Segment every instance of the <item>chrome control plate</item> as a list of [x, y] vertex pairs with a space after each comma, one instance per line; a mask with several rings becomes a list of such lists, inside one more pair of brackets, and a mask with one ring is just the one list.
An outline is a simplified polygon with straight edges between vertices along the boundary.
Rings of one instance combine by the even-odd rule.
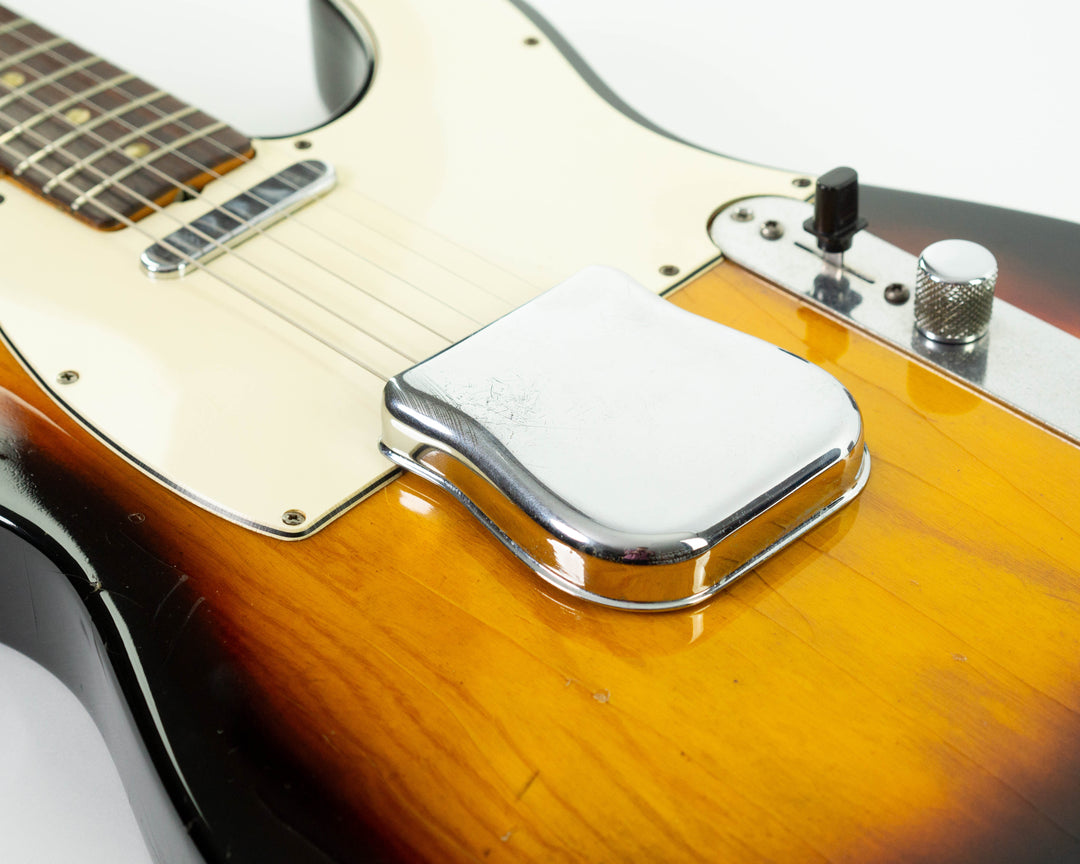
[[449, 489], [534, 571], [563, 591], [604, 604], [627, 609], [664, 610], [700, 602], [855, 497], [869, 472], [859, 411], [843, 386], [824, 371], [772, 345], [675, 307], [616, 270], [591, 267], [451, 348], [391, 379], [385, 391], [382, 449], [393, 461]]
[[[968, 344], [944, 344], [927, 339], [916, 329], [913, 300], [918, 258], [863, 230], [854, 236], [851, 249], [844, 254], [842, 270], [826, 260], [817, 249], [815, 238], [801, 227], [814, 208], [806, 202], [776, 197], [747, 198], [716, 214], [709, 231], [724, 256], [788, 290], [838, 314], [875, 335], [919, 357], [1073, 439], [1080, 442], [1080, 340], [996, 297], [987, 334]], [[908, 298], [900, 304], [890, 302], [887, 295]], [[900, 285], [907, 291], [889, 288]]]

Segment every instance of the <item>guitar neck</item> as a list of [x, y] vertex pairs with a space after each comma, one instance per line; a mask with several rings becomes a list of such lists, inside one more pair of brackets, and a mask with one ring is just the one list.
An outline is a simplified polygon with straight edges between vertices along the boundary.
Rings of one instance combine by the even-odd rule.
[[226, 124], [4, 7], [0, 7], [0, 168], [24, 186], [96, 228], [107, 230], [125, 227], [175, 198], [181, 190], [196, 189], [254, 156], [250, 140]]

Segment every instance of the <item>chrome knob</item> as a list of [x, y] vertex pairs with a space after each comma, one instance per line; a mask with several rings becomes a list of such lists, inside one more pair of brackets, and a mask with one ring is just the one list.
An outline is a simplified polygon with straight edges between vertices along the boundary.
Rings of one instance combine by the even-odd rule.
[[918, 260], [914, 309], [915, 323], [921, 333], [932, 341], [948, 343], [971, 343], [986, 334], [990, 323], [994, 291], [998, 272], [996, 259], [985, 247], [971, 241], [950, 239], [937, 242], [927, 247]]

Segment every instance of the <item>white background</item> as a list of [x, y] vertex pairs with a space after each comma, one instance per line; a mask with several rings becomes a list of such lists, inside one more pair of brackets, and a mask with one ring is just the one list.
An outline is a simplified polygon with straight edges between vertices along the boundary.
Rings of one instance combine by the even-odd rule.
[[[916, 0], [903, 3], [685, 0], [532, 0], [611, 87], [636, 110], [681, 137], [728, 155], [811, 173], [850, 163], [867, 183], [998, 204], [1080, 221], [1077, 168], [1077, 15], [1071, 4], [1034, 0], [1018, 5]], [[8, 0], [21, 11], [251, 133], [285, 133], [309, 116], [303, 103], [313, 84], [282, 61], [307, 38], [303, 32], [306, 0], [100, 0]], [[22, 864], [144, 864], [149, 860], [104, 744], [75, 697], [36, 665], [0, 646], [0, 861]], [[278, 78], [237, 86], [235, 74], [261, 56], [279, 69]]]

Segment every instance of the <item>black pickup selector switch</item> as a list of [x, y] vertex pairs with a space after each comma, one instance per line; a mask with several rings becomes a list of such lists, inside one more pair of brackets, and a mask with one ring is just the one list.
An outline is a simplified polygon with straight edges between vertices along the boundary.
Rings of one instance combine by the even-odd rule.
[[817, 179], [814, 202], [814, 216], [804, 222], [804, 229], [816, 237], [818, 246], [825, 254], [841, 254], [850, 249], [853, 235], [868, 226], [867, 219], [859, 216], [858, 176], [856, 171], [849, 167], [836, 167]]

